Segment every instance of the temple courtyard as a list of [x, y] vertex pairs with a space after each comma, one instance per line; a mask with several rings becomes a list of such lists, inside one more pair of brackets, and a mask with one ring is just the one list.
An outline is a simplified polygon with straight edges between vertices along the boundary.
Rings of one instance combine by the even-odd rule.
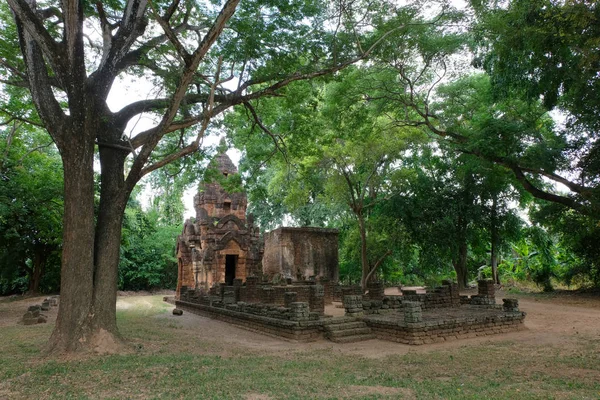
[[309, 398], [388, 399], [486, 399], [599, 399], [600, 392], [600, 298], [578, 294], [520, 294], [496, 292], [498, 298], [518, 298], [520, 310], [528, 313], [522, 330], [497, 335], [473, 337], [416, 346], [376, 339], [350, 343], [336, 343], [323, 338], [307, 343], [293, 342], [243, 329], [225, 322], [185, 312], [180, 316], [172, 315], [173, 305], [163, 302], [163, 295], [120, 297], [118, 301], [119, 330], [133, 345], [128, 354], [61, 359], [43, 357], [41, 350], [54, 324], [56, 308], [49, 309], [47, 323], [26, 326], [19, 323], [27, 306], [39, 303], [44, 298], [16, 299], [0, 299], [0, 399], [51, 398], [124, 398], [305, 399]]

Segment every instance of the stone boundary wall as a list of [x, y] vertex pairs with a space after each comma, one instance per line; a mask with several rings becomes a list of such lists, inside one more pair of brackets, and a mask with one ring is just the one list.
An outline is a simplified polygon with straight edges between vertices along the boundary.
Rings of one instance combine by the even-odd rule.
[[458, 318], [452, 321], [438, 321], [411, 323], [400, 321], [379, 320], [367, 317], [362, 318], [378, 339], [392, 341], [412, 345], [420, 345], [473, 337], [491, 335], [521, 330], [524, 326], [525, 312], [508, 312], [502, 315], [477, 318]]
[[360, 285], [334, 285], [333, 288], [333, 296], [332, 294], [333, 301], [343, 302], [343, 297], [349, 295], [363, 295], [362, 289]]
[[429, 292], [424, 294], [418, 294], [413, 290], [403, 290], [402, 299], [405, 301], [420, 302], [423, 310], [452, 307], [459, 307], [461, 304], [461, 298], [459, 294], [458, 285], [452, 282], [444, 281], [442, 286], [435, 288], [433, 292]]
[[305, 284], [303, 285], [296, 285], [274, 286], [269, 285], [243, 286], [237, 288], [236, 299], [238, 301], [249, 303], [257, 303], [270, 304], [282, 306], [286, 305], [286, 293], [295, 293], [295, 302], [305, 302], [309, 303], [311, 311], [317, 312], [324, 315], [324, 290], [323, 286], [316, 284]]
[[[253, 277], [248, 277], [245, 285], [238, 279], [234, 279], [234, 286], [228, 286], [221, 284], [210, 289], [209, 294], [216, 300], [221, 301], [225, 304], [234, 304], [238, 302], [264, 304], [282, 306], [286, 306], [286, 296], [290, 293], [294, 293], [294, 302], [308, 302], [311, 312], [316, 312], [323, 316], [325, 307], [325, 288], [321, 285], [314, 282], [308, 282], [301, 284], [283, 285], [259, 284], [257, 278]], [[200, 302], [202, 298], [207, 296], [204, 292], [191, 291], [183, 285], [180, 290], [180, 295], [179, 300], [186, 301], [193, 300], [194, 303]]]
[[191, 303], [183, 301], [176, 301], [176, 307], [185, 311], [198, 315], [230, 323], [244, 329], [285, 339], [290, 341], [309, 342], [323, 338], [322, 320], [293, 321], [282, 319], [277, 319], [259, 315], [255, 315], [223, 308], [219, 308], [208, 305]]

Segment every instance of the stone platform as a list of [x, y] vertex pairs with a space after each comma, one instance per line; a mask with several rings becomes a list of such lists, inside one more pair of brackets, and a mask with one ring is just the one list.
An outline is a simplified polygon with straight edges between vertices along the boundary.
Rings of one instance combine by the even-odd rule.
[[[218, 286], [211, 295], [182, 289], [180, 298], [175, 303], [178, 309], [224, 321], [246, 329], [291, 340], [304, 342], [318, 340], [324, 337], [340, 343], [377, 338], [412, 345], [420, 345], [464, 338], [500, 334], [523, 329], [526, 314], [519, 311], [517, 299], [503, 299], [503, 305], [496, 304], [493, 281], [483, 280], [478, 282], [478, 294], [470, 297], [459, 295], [456, 283], [447, 281], [429, 293], [407, 293], [402, 296], [384, 296], [383, 283], [370, 284], [368, 295], [343, 294], [343, 315], [326, 315], [323, 286], [315, 283], [308, 285], [289, 285], [276, 289], [271, 285], [259, 286], [250, 278], [245, 286]], [[342, 293], [355, 293], [355, 287], [348, 287], [338, 291]], [[342, 311], [335, 308], [336, 314]]]
[[421, 322], [406, 322], [404, 313], [392, 313], [368, 315], [362, 318], [378, 339], [386, 340], [413, 345], [418, 345], [434, 343], [464, 338], [468, 338], [506, 333], [523, 329], [523, 325], [526, 313], [517, 311], [506, 311], [501, 308], [483, 308], [474, 306], [464, 305], [460, 307], [439, 309], [423, 310], [421, 316]]

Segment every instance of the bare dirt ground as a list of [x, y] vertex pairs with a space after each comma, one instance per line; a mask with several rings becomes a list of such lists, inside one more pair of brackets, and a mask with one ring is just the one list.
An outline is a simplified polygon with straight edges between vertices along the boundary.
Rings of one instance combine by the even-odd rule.
[[[37, 297], [29, 297], [25, 298], [19, 297], [0, 297], [0, 327], [14, 325], [21, 323], [21, 319], [26, 312], [29, 306], [34, 305], [40, 305], [47, 296], [41, 296]], [[58, 307], [51, 307], [49, 311], [44, 311], [41, 313], [48, 316], [48, 322], [53, 322], [56, 318]]]
[[[198, 340], [213, 340], [217, 338], [236, 347], [244, 347], [260, 351], [289, 352], [326, 349], [373, 358], [378, 358], [396, 354], [401, 355], [410, 352], [422, 352], [508, 340], [517, 343], [568, 347], [584, 337], [589, 340], [600, 340], [600, 296], [568, 293], [558, 293], [550, 296], [516, 295], [499, 291], [496, 295], [499, 303], [501, 298], [512, 297], [519, 298], [521, 310], [527, 313], [524, 330], [507, 334], [483, 337], [419, 346], [411, 346], [378, 340], [372, 340], [350, 344], [338, 344], [325, 340], [309, 343], [291, 343], [282, 339], [248, 331], [226, 323], [187, 313], [181, 316], [173, 316], [170, 311], [155, 317], [167, 320]], [[29, 305], [40, 304], [44, 297], [37, 297], [16, 301], [6, 298], [0, 298], [0, 326], [14, 325], [18, 323]], [[118, 297], [117, 309], [127, 309], [132, 307], [149, 309], [154, 306], [147, 296], [129, 295]], [[326, 313], [339, 315], [344, 313], [341, 308], [328, 307]], [[56, 317], [56, 307], [47, 312], [50, 321]], [[396, 288], [386, 290], [386, 294], [399, 294]]]

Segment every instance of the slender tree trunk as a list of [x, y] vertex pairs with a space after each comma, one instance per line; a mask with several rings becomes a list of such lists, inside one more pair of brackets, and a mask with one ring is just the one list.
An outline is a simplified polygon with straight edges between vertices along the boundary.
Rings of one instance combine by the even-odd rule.
[[360, 210], [356, 214], [359, 224], [359, 228], [361, 244], [361, 265], [362, 269], [361, 280], [361, 285], [363, 292], [366, 291], [367, 285], [367, 280], [369, 276], [370, 270], [370, 266], [368, 261], [367, 244], [366, 222], [365, 221], [364, 216]]
[[468, 273], [467, 266], [468, 248], [467, 233], [469, 220], [468, 213], [468, 208], [472, 203], [470, 191], [470, 185], [472, 182], [472, 176], [468, 174], [465, 180], [464, 187], [459, 206], [457, 224], [457, 240], [458, 244], [457, 251], [458, 251], [456, 259], [452, 262], [457, 276], [457, 282], [460, 290], [466, 289], [468, 282]]
[[491, 260], [492, 278], [496, 284], [500, 284], [498, 273], [498, 250], [499, 238], [497, 222], [497, 195], [494, 195], [492, 202], [491, 217], [491, 254]]
[[71, 139], [61, 149], [64, 172], [64, 205], [63, 230], [63, 245], [61, 269], [61, 296], [56, 325], [48, 343], [48, 350], [54, 352], [75, 351], [84, 346], [89, 337], [89, 321], [92, 315], [94, 248], [94, 175], [93, 170], [94, 142], [84, 130], [83, 126], [70, 128], [78, 131], [70, 135]]
[[46, 260], [46, 256], [45, 252], [41, 251], [35, 251], [32, 269], [31, 270], [30, 280], [29, 281], [28, 294], [38, 294], [42, 275], [44, 271]]
[[458, 257], [453, 263], [454, 268], [457, 276], [457, 282], [460, 290], [466, 289], [468, 282], [467, 260], [468, 250], [468, 245], [466, 239], [461, 238], [461, 243], [459, 243], [458, 253]]

